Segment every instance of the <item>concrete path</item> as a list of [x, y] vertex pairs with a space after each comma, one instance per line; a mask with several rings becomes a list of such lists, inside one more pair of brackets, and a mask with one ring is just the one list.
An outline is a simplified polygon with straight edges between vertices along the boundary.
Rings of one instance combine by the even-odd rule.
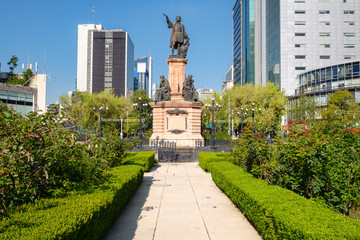
[[195, 240], [215, 240], [262, 239], [252, 226], [242, 214], [224, 194], [218, 188], [212, 180], [210, 174], [205, 172], [199, 167], [197, 163], [161, 163], [153, 167], [150, 172], [145, 173], [143, 182], [114, 225], [107, 235], [106, 240]]

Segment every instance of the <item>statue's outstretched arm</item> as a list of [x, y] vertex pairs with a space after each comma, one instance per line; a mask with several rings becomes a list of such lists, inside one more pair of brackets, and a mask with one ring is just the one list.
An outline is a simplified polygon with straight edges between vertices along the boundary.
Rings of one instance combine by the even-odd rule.
[[168, 24], [168, 28], [172, 28], [173, 23], [170, 21], [167, 14], [163, 13], [163, 14], [166, 18], [167, 24]]

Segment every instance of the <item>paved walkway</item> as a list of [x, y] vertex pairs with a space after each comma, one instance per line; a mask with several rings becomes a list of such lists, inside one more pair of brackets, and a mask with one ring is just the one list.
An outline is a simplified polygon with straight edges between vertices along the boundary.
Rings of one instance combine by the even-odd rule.
[[212, 180], [210, 174], [205, 172], [199, 167], [197, 163], [161, 163], [153, 167], [150, 172], [144, 174], [144, 180], [112, 228], [107, 235], [106, 240], [113, 240], [117, 239], [124, 240], [231, 240], [245, 239], [262, 239], [242, 214], [233, 204], [218, 188]]

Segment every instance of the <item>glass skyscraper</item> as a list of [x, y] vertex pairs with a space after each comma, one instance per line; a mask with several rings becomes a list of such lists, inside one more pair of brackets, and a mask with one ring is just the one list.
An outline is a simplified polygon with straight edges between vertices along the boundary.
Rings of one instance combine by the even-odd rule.
[[233, 45], [233, 55], [234, 77], [234, 84], [239, 84], [243, 85], [249, 83], [257, 84], [261, 82], [261, 19], [261, 8], [262, 2], [258, 0], [236, 0], [233, 10], [233, 36], [234, 40]]
[[136, 59], [135, 61], [134, 82], [134, 91], [138, 90], [139, 89], [143, 89], [147, 91], [150, 98], [152, 98], [152, 88], [151, 90], [152, 84], [152, 70], [153, 66], [152, 62], [152, 58], [150, 56], [148, 57], [144, 57]]
[[355, 60], [360, 58], [360, 43], [358, 22], [360, 11], [360, 1], [356, 0], [288, 0], [284, 1], [276, 0], [271, 1], [259, 0], [236, 0], [233, 10], [233, 50], [234, 84], [259, 83], [273, 82], [278, 85], [280, 89], [284, 89], [288, 96], [294, 95], [296, 87], [296, 76], [308, 70]]

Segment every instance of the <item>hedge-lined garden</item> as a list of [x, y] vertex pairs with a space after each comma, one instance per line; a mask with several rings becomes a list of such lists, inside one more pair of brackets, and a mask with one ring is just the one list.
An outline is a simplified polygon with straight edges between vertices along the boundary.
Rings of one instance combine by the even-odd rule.
[[[360, 239], [360, 221], [351, 219], [338, 213], [332, 211], [320, 203], [309, 200], [289, 190], [273, 185], [268, 184], [266, 181], [256, 178], [242, 168], [230, 162], [227, 158], [225, 154], [207, 153], [199, 153], [199, 162], [200, 166], [206, 166], [211, 173], [214, 181], [230, 198], [235, 204], [254, 225], [264, 239]], [[214, 159], [213, 163], [207, 159]]]
[[143, 172], [149, 170], [155, 163], [154, 152], [125, 153], [135, 145], [137, 141], [121, 140], [117, 135], [108, 135], [103, 138], [91, 138], [88, 142], [80, 143], [76, 141], [76, 135], [70, 130], [66, 128], [66, 121], [51, 112], [41, 115], [31, 113], [24, 117], [0, 104], [0, 239], [101, 239], [132, 195], [142, 181]]

